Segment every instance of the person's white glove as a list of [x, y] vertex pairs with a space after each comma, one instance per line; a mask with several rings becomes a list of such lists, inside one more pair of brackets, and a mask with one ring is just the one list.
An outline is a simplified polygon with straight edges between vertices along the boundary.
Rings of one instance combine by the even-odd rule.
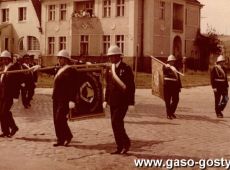
[[135, 110], [135, 106], [133, 105], [129, 105], [128, 108], [128, 112], [134, 112]]
[[71, 101], [69, 103], [69, 109], [71, 109], [75, 108], [75, 103]]
[[38, 69], [42, 67], [39, 65], [35, 65], [30, 68], [34, 71], [34, 72], [38, 70]]
[[13, 101], [13, 103], [17, 103], [19, 100], [14, 98]]
[[107, 102], [105, 100], [103, 103], [103, 108], [104, 110], [107, 106]]
[[213, 88], [213, 91], [214, 93], [218, 91], [217, 90], [216, 88]]
[[22, 82], [21, 87], [25, 87], [25, 83], [23, 83]]

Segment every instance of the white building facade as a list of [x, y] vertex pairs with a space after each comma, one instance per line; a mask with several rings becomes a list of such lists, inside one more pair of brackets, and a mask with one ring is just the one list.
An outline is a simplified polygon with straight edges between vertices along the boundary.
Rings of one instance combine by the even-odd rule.
[[46, 62], [51, 63], [57, 59], [54, 57], [60, 49], [67, 49], [73, 57], [88, 57], [88, 59], [104, 56], [109, 46], [113, 44], [120, 46], [125, 57], [131, 63], [135, 56], [144, 58], [150, 55], [166, 58], [168, 55], [173, 54], [178, 58], [194, 56], [194, 43], [197, 32], [200, 27], [200, 12], [202, 5], [196, 0], [40, 0], [18, 0], [14, 1], [10, 0], [2, 0], [0, 3], [0, 14], [1, 24], [0, 29], [5, 33], [1, 37], [1, 50], [8, 49], [16, 53], [34, 52], [41, 53]]
[[0, 28], [2, 33], [0, 37], [1, 41], [0, 47], [2, 52], [5, 49], [17, 54], [24, 55], [25, 53], [34, 54], [36, 56], [40, 55], [41, 46], [40, 43], [41, 35], [41, 31], [39, 17], [39, 13], [36, 13], [35, 7], [36, 8], [31, 0], [18, 0], [14, 1], [10, 0], [2, 0], [0, 3], [0, 21], [1, 25]]

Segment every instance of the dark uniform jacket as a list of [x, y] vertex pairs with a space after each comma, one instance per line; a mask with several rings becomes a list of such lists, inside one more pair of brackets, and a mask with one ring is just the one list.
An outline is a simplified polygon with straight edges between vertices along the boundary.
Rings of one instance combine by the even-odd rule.
[[[0, 79], [0, 99], [6, 100], [10, 100], [14, 98], [18, 98], [20, 93], [20, 87], [22, 79], [21, 74], [15, 73], [11, 74], [5, 74], [3, 77], [2, 82]], [[20, 69], [18, 64], [14, 64], [10, 66], [7, 71], [19, 70]], [[1, 78], [1, 74], [0, 76]]]
[[[23, 77], [24, 79], [23, 83], [24, 82], [26, 86], [26, 87], [33, 88], [35, 87], [35, 83], [34, 79], [33, 72], [25, 72]], [[22, 64], [22, 69], [27, 69], [31, 67], [29, 65], [25, 66], [26, 65]]]
[[180, 90], [182, 87], [181, 81], [180, 77], [178, 73], [174, 73], [174, 71], [169, 67], [164, 66], [163, 68], [164, 80], [164, 88], [168, 89], [166, 90], [180, 91]]
[[134, 105], [135, 90], [135, 86], [133, 73], [131, 68], [126, 64], [122, 62], [121, 62], [118, 67], [118, 68], [115, 69], [115, 71], [117, 75], [124, 84], [126, 85], [126, 89], [124, 91], [121, 87], [114, 79], [110, 69], [110, 72], [107, 72], [107, 76], [106, 79], [107, 83], [105, 97], [105, 101], [107, 101], [109, 105], [113, 106], [122, 105]]
[[217, 68], [221, 66], [218, 66], [216, 64], [216, 67], [215, 65], [211, 71], [211, 82], [212, 88], [223, 89], [225, 89], [229, 87], [228, 81], [227, 78], [227, 72], [225, 67], [221, 67], [221, 69]]
[[[33, 79], [35, 83], [38, 81], [38, 72], [37, 71], [33, 71], [32, 73], [33, 75]], [[29, 64], [29, 67], [32, 67], [36, 65], [37, 64]]]
[[[80, 89], [78, 88], [77, 79], [77, 73], [76, 69], [69, 67], [66, 69], [58, 75], [56, 75], [54, 79], [54, 83], [53, 94], [52, 96], [53, 100], [60, 101], [75, 101], [76, 99], [77, 89]], [[58, 74], [58, 72], [56, 73]]]

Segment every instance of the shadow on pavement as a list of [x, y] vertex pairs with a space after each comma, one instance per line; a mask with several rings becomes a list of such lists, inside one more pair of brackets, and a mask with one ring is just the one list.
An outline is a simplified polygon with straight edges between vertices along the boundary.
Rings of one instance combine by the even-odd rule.
[[[139, 152], [143, 152], [149, 150], [149, 147], [153, 147], [155, 145], [162, 144], [160, 143], [169, 142], [167, 141], [146, 141], [136, 140], [132, 140], [131, 142], [131, 146], [130, 151]], [[69, 147], [73, 147], [79, 149], [87, 149], [92, 150], [90, 149], [97, 150], [103, 150], [107, 152], [108, 153], [112, 152], [112, 151], [116, 150], [116, 146], [115, 143], [98, 144], [96, 145], [75, 145], [71, 143], [70, 143]]]
[[[129, 118], [130, 117], [140, 118], [143, 117], [154, 117], [167, 120], [166, 115], [165, 107], [161, 106], [162, 105], [145, 104], [141, 104], [136, 106], [136, 113], [131, 113], [127, 114]], [[219, 124], [228, 121], [226, 121], [222, 119], [213, 119], [207, 116], [192, 115], [180, 114], [181, 113], [177, 114], [176, 112], [177, 120], [189, 120], [202, 121], [210, 123]], [[182, 107], [178, 107], [178, 111], [180, 112], [187, 113], [185, 112], [189, 113], [193, 112], [191, 108]], [[179, 124], [170, 123], [152, 122], [152, 123], [147, 121], [147, 122], [143, 121], [145, 122], [140, 123], [136, 122], [133, 123], [142, 124], [146, 123], [148, 124], [166, 124], [177, 125]], [[126, 122], [129, 123], [131, 122]], [[228, 118], [227, 116], [226, 118]]]
[[[22, 140], [30, 142], [30, 141], [33, 142], [48, 142], [48, 143], [52, 142], [56, 142], [56, 139], [52, 139], [42, 138], [33, 138], [23, 137], [19, 137], [21, 138], [16, 138], [14, 139], [21, 140]], [[82, 142], [76, 141], [71, 141], [71, 143], [80, 143]]]
[[163, 122], [149, 121], [140, 121], [136, 122], [132, 121], [125, 121], [125, 123], [130, 124], [135, 124], [140, 125], [138, 124], [142, 125], [140, 124], [147, 125], [181, 125], [176, 123]]
[[57, 140], [53, 139], [49, 139], [45, 138], [47, 139], [43, 138], [35, 138], [21, 137], [20, 138], [18, 137], [14, 139], [27, 141], [40, 142], [54, 142]]
[[222, 119], [211, 119], [210, 117], [206, 116], [189, 115], [185, 115], [179, 114], [177, 115], [178, 119], [183, 120], [189, 120], [202, 121], [210, 123], [219, 124], [221, 123], [228, 122]]

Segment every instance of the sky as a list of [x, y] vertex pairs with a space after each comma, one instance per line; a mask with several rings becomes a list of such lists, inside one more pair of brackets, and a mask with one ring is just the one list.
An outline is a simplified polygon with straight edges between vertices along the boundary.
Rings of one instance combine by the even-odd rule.
[[230, 35], [230, 0], [198, 0], [200, 3], [204, 5], [204, 6], [201, 10], [201, 31], [202, 33], [206, 33], [207, 31], [208, 25], [212, 28], [214, 28], [218, 34], [223, 34]]

